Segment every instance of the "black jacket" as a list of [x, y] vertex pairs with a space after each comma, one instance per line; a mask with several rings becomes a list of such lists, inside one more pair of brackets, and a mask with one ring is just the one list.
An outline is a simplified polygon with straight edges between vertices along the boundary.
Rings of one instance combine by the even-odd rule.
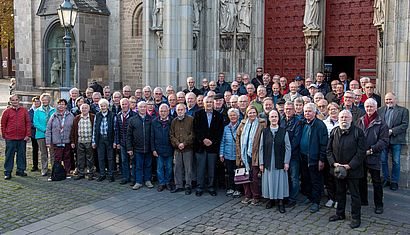
[[[95, 116], [94, 126], [93, 130], [94, 142], [97, 146], [99, 145], [100, 135], [100, 128], [103, 117], [102, 113], [100, 112], [98, 112]], [[108, 110], [107, 117], [108, 128], [107, 133], [109, 142], [113, 144], [114, 142], [114, 116], [112, 112]]]
[[280, 127], [285, 129], [288, 133], [292, 151], [291, 152], [291, 158], [294, 159], [298, 159], [300, 156], [300, 151], [299, 147], [302, 129], [301, 128], [301, 122], [299, 117], [295, 115], [288, 121], [286, 121], [286, 118], [281, 118], [280, 125]]
[[118, 146], [119, 143], [122, 147], [126, 147], [127, 131], [130, 119], [134, 116], [136, 115], [136, 113], [130, 110], [128, 111], [127, 117], [124, 124], [123, 121], [124, 121], [122, 116], [123, 114], [122, 112], [118, 113], [115, 117], [115, 123], [114, 127], [115, 133], [115, 142]]
[[[193, 126], [194, 126], [195, 142], [194, 147], [196, 152], [202, 153], [202, 152], [206, 151], [209, 153], [214, 153], [219, 154], [219, 149], [222, 138], [224, 128], [223, 123], [223, 118], [221, 114], [215, 110], [213, 110], [211, 124], [208, 128], [208, 122], [207, 115], [204, 109], [203, 109], [195, 112]], [[207, 147], [203, 144], [203, 140], [206, 138], [212, 141], [212, 145]]]
[[127, 138], [126, 145], [127, 151], [132, 151], [140, 153], [147, 153], [151, 152], [150, 139], [151, 135], [151, 116], [148, 115], [147, 114], [143, 120], [140, 115], [138, 114], [129, 120], [129, 123], [127, 133]]
[[330, 137], [327, 148], [327, 157], [330, 167], [332, 175], [334, 171], [333, 163], [347, 164], [352, 168], [347, 171], [347, 178], [363, 178], [363, 163], [365, 156], [366, 149], [365, 148], [365, 142], [364, 135], [363, 131], [352, 123], [351, 127], [347, 130], [343, 130], [338, 127], [334, 128], [331, 132]]
[[[392, 112], [391, 122], [389, 128], [390, 129], [392, 130], [392, 134], [390, 136], [390, 144], [406, 144], [406, 132], [408, 127], [409, 121], [409, 110], [406, 108], [396, 105], [393, 108], [393, 114]], [[387, 110], [387, 106], [385, 106], [378, 109], [378, 112], [381, 118], [386, 122], [385, 118], [385, 114]]]
[[379, 115], [369, 124], [367, 129], [365, 128], [364, 121], [364, 116], [359, 119], [357, 126], [363, 130], [365, 135], [365, 150], [373, 149], [373, 154], [366, 156], [366, 166], [371, 169], [380, 170], [381, 164], [381, 159], [380, 155], [382, 150], [387, 147], [389, 141], [388, 128], [384, 121], [383, 122]]
[[318, 165], [319, 160], [323, 162], [325, 162], [327, 157], [326, 154], [326, 150], [328, 142], [328, 134], [326, 125], [320, 119], [316, 118], [310, 123], [307, 123], [305, 119], [302, 121], [301, 132], [301, 137], [303, 137], [303, 130], [305, 125], [311, 125], [310, 132], [308, 135], [310, 136], [309, 140], [309, 152], [307, 156], [308, 158], [308, 164], [311, 165]]

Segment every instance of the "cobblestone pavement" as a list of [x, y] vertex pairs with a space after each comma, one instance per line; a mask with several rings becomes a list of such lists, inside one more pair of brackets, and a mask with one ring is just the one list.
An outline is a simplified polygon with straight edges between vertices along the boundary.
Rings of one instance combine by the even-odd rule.
[[[60, 182], [49, 182], [37, 172], [35, 173], [28, 172], [29, 177], [13, 177], [10, 181], [0, 180], [0, 234], [7, 232], [11, 234], [167, 234], [345, 234], [410, 234], [410, 190], [404, 189], [394, 192], [386, 189], [384, 193], [385, 210], [382, 215], [374, 215], [372, 203], [372, 192], [369, 193], [370, 205], [362, 208], [362, 226], [352, 231], [349, 226], [350, 220], [350, 205], [347, 209], [347, 217], [345, 221], [329, 223], [328, 219], [336, 210], [322, 207], [318, 213], [310, 214], [308, 206], [300, 205], [288, 210], [285, 214], [281, 214], [275, 209], [266, 210], [264, 203], [259, 206], [244, 205], [240, 203], [240, 199], [226, 198], [221, 190], [217, 197], [212, 197], [207, 194], [200, 198], [194, 195], [186, 196], [182, 193], [172, 194], [165, 192], [159, 193], [154, 189], [150, 190], [145, 188], [137, 191], [132, 191], [126, 186], [119, 185], [118, 181], [114, 183], [90, 181], [85, 180], [75, 181], [70, 179]], [[4, 142], [0, 140], [0, 170], [3, 171], [4, 151]]]
[[[4, 165], [4, 141], [0, 140], [0, 170], [1, 174], [0, 185], [0, 234], [40, 220], [42, 220], [61, 213], [110, 197], [117, 193], [130, 190], [126, 187], [119, 185], [118, 181], [113, 183], [109, 183], [105, 181], [101, 183], [95, 181], [82, 180], [76, 181], [69, 179], [59, 182], [47, 182], [47, 177], [42, 177], [40, 173], [27, 171], [28, 177], [23, 177], [15, 176], [15, 166], [13, 170], [12, 179], [7, 181], [3, 179]], [[31, 165], [29, 163], [26, 168], [31, 169]]]

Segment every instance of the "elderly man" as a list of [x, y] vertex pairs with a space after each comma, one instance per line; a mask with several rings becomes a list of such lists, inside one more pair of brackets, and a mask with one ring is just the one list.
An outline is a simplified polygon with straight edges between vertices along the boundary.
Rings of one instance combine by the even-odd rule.
[[252, 82], [250, 82], [250, 78], [249, 74], [243, 74], [242, 77], [242, 83], [240, 85], [239, 90], [240, 94], [244, 95], [248, 93], [247, 92], [246, 86]]
[[192, 190], [192, 178], [193, 156], [193, 145], [194, 141], [193, 122], [194, 121], [193, 117], [186, 115], [186, 108], [184, 104], [178, 104], [176, 109], [177, 117], [173, 120], [171, 124], [170, 135], [171, 143], [174, 148], [175, 164], [174, 172], [175, 176], [175, 189], [170, 192], [175, 193], [183, 190], [183, 184], [184, 179], [183, 177], [185, 174], [185, 194], [187, 195], [191, 194]]
[[266, 98], [267, 94], [266, 88], [264, 86], [260, 85], [257, 89], [257, 98], [250, 103], [250, 105], [252, 105], [256, 107], [258, 113], [262, 113], [263, 111], [263, 100]]
[[67, 110], [69, 110], [74, 116], [78, 109], [75, 102], [76, 100], [79, 96], [79, 92], [78, 88], [77, 88], [73, 87], [75, 88], [70, 89], [69, 94], [70, 98], [69, 98], [67, 106]]
[[[409, 119], [409, 112], [407, 108], [397, 105], [397, 100], [395, 94], [389, 91], [385, 96], [385, 106], [379, 108], [378, 112], [381, 118], [381, 119], [385, 121], [389, 129], [389, 143], [387, 147], [382, 151], [381, 156], [383, 176], [384, 179], [383, 186], [390, 186], [390, 189], [394, 191], [398, 189], [398, 184], [400, 176], [400, 157], [402, 145], [407, 143], [406, 140], [406, 132], [408, 127]], [[392, 165], [391, 180], [390, 178], [388, 162], [388, 157], [390, 151], [392, 154]]]
[[270, 76], [269, 73], [265, 73], [263, 76], [263, 84], [262, 84], [265, 88], [268, 96], [271, 96], [272, 92], [272, 81]]
[[[309, 93], [307, 89], [307, 87], [305, 87], [305, 81], [303, 77], [301, 76], [296, 76], [294, 80], [298, 85], [298, 87], [297, 92], [303, 96], [309, 95]], [[313, 82], [311, 81], [310, 81], [309, 85]], [[312, 80], [309, 78], [308, 78], [308, 79]]]
[[288, 134], [291, 145], [291, 159], [289, 165], [289, 199], [287, 207], [292, 207], [296, 205], [296, 203], [299, 191], [299, 182], [300, 154], [299, 147], [301, 135], [301, 126], [299, 120], [301, 119], [295, 115], [295, 110], [293, 102], [287, 101], [284, 106], [284, 116], [280, 122], [280, 126], [286, 130]]
[[241, 95], [240, 89], [240, 85], [237, 81], [233, 81], [231, 84], [231, 90], [232, 90], [231, 94], [234, 95]]
[[361, 222], [361, 205], [359, 189], [359, 182], [363, 175], [363, 162], [365, 154], [365, 140], [363, 131], [352, 123], [352, 115], [349, 110], [344, 110], [339, 113], [339, 126], [332, 130], [327, 148], [327, 159], [331, 167], [331, 171], [336, 173], [335, 168], [343, 168], [347, 171], [347, 175], [343, 178], [336, 175], [336, 201], [338, 202], [337, 207], [336, 214], [330, 217], [329, 220], [331, 222], [345, 219], [345, 213], [347, 189], [349, 189], [351, 197], [351, 209], [352, 219], [350, 226], [352, 229], [360, 226]]
[[365, 91], [365, 85], [370, 82], [371, 82], [369, 77], [363, 77], [361, 78], [360, 79], [360, 87], [362, 88], [362, 92], [364, 95]]
[[293, 102], [296, 98], [301, 97], [301, 93], [300, 95], [297, 91], [298, 90], [298, 86], [297, 82], [291, 82], [289, 85], [289, 92], [283, 96], [283, 99], [285, 99], [285, 101], [289, 101]]
[[342, 93], [348, 90], [349, 90], [349, 82], [347, 74], [345, 72], [341, 72], [339, 75], [339, 80], [340, 82], [343, 86], [343, 91]]
[[230, 102], [232, 108], [236, 108], [237, 109], [239, 108], [238, 101], [239, 96], [237, 95], [232, 95], [229, 102]]
[[[94, 157], [92, 149], [92, 138], [94, 119], [95, 115], [89, 112], [90, 108], [88, 104], [83, 104], [80, 106], [81, 114], [76, 116], [74, 119], [70, 137], [71, 147], [77, 150], [77, 167], [78, 175], [73, 179], [77, 180], [85, 178], [86, 173], [88, 180], [93, 180]], [[85, 167], [87, 167], [87, 172], [85, 172]]]
[[267, 97], [263, 99], [263, 112], [260, 112], [259, 114], [259, 118], [265, 119], [267, 123], [267, 126], [270, 126], [269, 115], [270, 111], [274, 109], [274, 106], [273, 101], [271, 97]]
[[90, 105], [94, 102], [93, 101], [92, 96], [94, 92], [93, 88], [90, 87], [86, 89], [85, 94], [85, 102]]
[[349, 90], [353, 90], [351, 91], [358, 89], [360, 89], [360, 85], [358, 81], [356, 80], [352, 80], [351, 82], [350, 80], [349, 86]]
[[353, 92], [355, 96], [355, 98], [353, 104], [357, 107], [363, 111], [364, 111], [364, 103], [361, 102], [362, 95], [363, 95], [361, 91], [361, 89], [356, 89], [354, 90], [353, 91]]
[[106, 173], [106, 165], [105, 159], [108, 158], [108, 177], [110, 182], [115, 182], [114, 173], [114, 161], [113, 157], [114, 135], [114, 115], [108, 108], [109, 104], [106, 99], [101, 99], [99, 102], [99, 106], [101, 111], [96, 114], [93, 129], [92, 145], [93, 149], [97, 149], [98, 155], [98, 162], [100, 171], [100, 175], [97, 181], [100, 182], [107, 178]]
[[154, 188], [153, 184], [151, 183], [152, 169], [152, 162], [150, 141], [151, 131], [151, 117], [147, 113], [147, 104], [144, 100], [138, 103], [138, 114], [130, 119], [127, 131], [126, 148], [129, 155], [132, 158], [135, 165], [135, 171], [134, 175], [135, 179], [135, 185], [133, 186], [133, 190], [138, 190], [143, 186], [143, 182], [145, 182], [145, 186], [149, 188]]
[[153, 91], [154, 94], [153, 98], [155, 111], [157, 114], [159, 110], [159, 106], [162, 104], [168, 104], [168, 102], [166, 98], [163, 94], [163, 89], [160, 87], [155, 87]]
[[257, 67], [256, 72], [256, 77], [252, 79], [251, 83], [255, 86], [253, 87], [258, 87], [259, 85], [263, 85], [263, 68], [261, 67]]
[[125, 98], [130, 98], [131, 96], [131, 87], [129, 85], [125, 85], [122, 89], [122, 96]]
[[[343, 84], [341, 83], [337, 83], [335, 86], [335, 90], [334, 92], [330, 92], [325, 96], [326, 100], [330, 103], [330, 102], [334, 102], [340, 105], [344, 94], [343, 88]], [[334, 81], [338, 82], [335, 80], [331, 82], [333, 83]]]
[[109, 86], [105, 86], [103, 89], [103, 98], [108, 100], [110, 104], [111, 102], [111, 90]]
[[221, 73], [218, 74], [218, 78], [217, 85], [218, 93], [224, 94], [225, 91], [230, 91], [231, 89], [230, 85], [229, 83], [225, 81], [225, 74], [221, 72]]
[[193, 117], [195, 112], [199, 109], [196, 102], [196, 95], [192, 92], [190, 92], [186, 94], [185, 97], [187, 108], [187, 112], [186, 114]]
[[319, 211], [319, 206], [323, 188], [323, 176], [322, 172], [326, 158], [326, 148], [328, 141], [328, 137], [326, 125], [316, 117], [316, 106], [312, 103], [307, 103], [304, 107], [304, 119], [302, 124], [301, 139], [300, 143], [301, 163], [302, 189], [307, 195], [306, 203], [311, 202], [310, 211], [312, 213]]
[[176, 109], [177, 103], [177, 99], [176, 94], [171, 94], [168, 96], [169, 110], [169, 115], [171, 119], [171, 120], [175, 118], [177, 116]]
[[201, 95], [205, 95], [209, 90], [209, 85], [208, 80], [209, 79], [206, 78], [202, 79], [201, 84], [201, 88], [199, 89], [201, 94]]
[[178, 104], [183, 103], [181, 104], [185, 104], [185, 93], [181, 91], [180, 91], [176, 93], [177, 101]]
[[276, 106], [277, 101], [282, 98], [283, 98], [282, 94], [280, 92], [280, 84], [278, 83], [273, 83], [272, 88], [272, 93], [271, 95], [274, 103]]
[[343, 98], [344, 99], [343, 108], [344, 109], [349, 110], [352, 114], [354, 124], [355, 122], [356, 124], [357, 120], [365, 114], [365, 112], [354, 105], [355, 94], [351, 91], [346, 91]]
[[322, 93], [318, 92], [314, 95], [313, 100], [313, 101], [316, 105], [318, 102], [318, 101], [324, 99], [324, 95]]
[[246, 112], [246, 110], [249, 104], [249, 99], [247, 95], [241, 95], [240, 97], [239, 95], [238, 102], [238, 108], [240, 112], [240, 114], [239, 121], [243, 119], [244, 119]]
[[[130, 159], [126, 149], [127, 131], [130, 119], [136, 115], [130, 108], [130, 101], [126, 98], [120, 99], [121, 112], [116, 115], [114, 127], [115, 135], [114, 142], [116, 149], [120, 150], [121, 161], [122, 179], [120, 183], [123, 185], [129, 182], [133, 183], [134, 179], [131, 178], [131, 175], [135, 175], [130, 173]], [[135, 169], [133, 165], [133, 170]]]
[[[329, 116], [328, 111], [327, 106], [328, 108], [328, 103], [325, 99], [321, 99], [316, 103], [318, 110], [317, 118], [318, 118], [323, 121]], [[322, 93], [317, 93], [320, 94]]]
[[377, 112], [377, 102], [371, 98], [366, 100], [364, 105], [366, 112], [365, 116], [361, 117], [356, 125], [363, 130], [365, 134], [365, 144], [366, 155], [364, 167], [364, 174], [360, 182], [360, 188], [361, 206], [368, 206], [368, 192], [367, 177], [369, 171], [372, 179], [373, 187], [375, 210], [376, 214], [383, 214], [383, 192], [382, 183], [380, 175], [381, 161], [380, 162], [381, 152], [387, 147], [389, 140], [389, 129], [385, 122], [383, 121], [381, 116]]
[[377, 107], [380, 108], [381, 106], [381, 97], [378, 95], [374, 93], [374, 91], [376, 87], [376, 85], [371, 82], [367, 82], [364, 88], [364, 94], [362, 96], [362, 100], [360, 101], [364, 103], [368, 98], [372, 98], [376, 101], [378, 105]]
[[170, 182], [172, 173], [173, 148], [170, 139], [170, 132], [171, 120], [169, 117], [169, 108], [167, 104], [162, 104], [159, 108], [159, 116], [152, 120], [151, 127], [151, 149], [153, 156], [157, 158], [157, 176], [159, 185], [158, 186], [157, 191], [162, 192], [166, 187], [170, 188]]
[[96, 113], [100, 112], [100, 111], [99, 100], [100, 102], [102, 95], [101, 97], [101, 93], [98, 92], [94, 92], [92, 95], [92, 99], [93, 103], [91, 104], [90, 105], [90, 112], [94, 114], [98, 114]]
[[121, 109], [120, 100], [122, 99], [122, 95], [121, 92], [117, 91], [113, 93], [112, 98], [111, 110], [115, 115], [119, 113], [120, 111], [121, 113]]
[[228, 108], [227, 110], [225, 103], [224, 102], [224, 98], [222, 94], [216, 94], [214, 98], [214, 110], [218, 112], [222, 115], [223, 119], [223, 126], [229, 124], [229, 120], [227, 112]]
[[[197, 196], [201, 196], [205, 187], [205, 184], [207, 184], [208, 191], [211, 196], [216, 196], [215, 181], [215, 174], [216, 162], [218, 158], [220, 144], [222, 137], [224, 127], [223, 124], [223, 116], [213, 108], [214, 103], [214, 99], [210, 97], [204, 97], [204, 109], [196, 112], [194, 116], [194, 124], [193, 122], [197, 151], [195, 154], [197, 163], [197, 171], [198, 187], [196, 193]], [[208, 178], [205, 178], [206, 174]]]
[[246, 85], [246, 91], [247, 91], [246, 95], [248, 98], [249, 102], [251, 102], [256, 99], [257, 95], [256, 93], [255, 95], [255, 88], [253, 84], [250, 84]]
[[[139, 88], [135, 90], [134, 94], [136, 102], [138, 102], [142, 100], [142, 89], [139, 89]], [[132, 97], [127, 98], [129, 99]], [[128, 97], [123, 97], [126, 98]]]
[[166, 96], [169, 97], [169, 95], [174, 94], [175, 94], [175, 91], [172, 85], [168, 85], [166, 88]]
[[150, 101], [153, 100], [152, 93], [152, 88], [149, 86], [145, 86], [143, 89], [143, 95], [142, 100], [148, 102], [146, 101]]
[[186, 94], [190, 92], [192, 92], [197, 96], [201, 94], [202, 94], [200, 90], [195, 87], [195, 81], [193, 77], [188, 77], [187, 80], [187, 88], [182, 91]]
[[316, 75], [316, 83], [318, 90], [318, 92], [321, 92], [324, 96], [329, 92], [331, 91], [328, 84], [324, 81], [325, 78], [323, 73], [322, 72], [318, 72]]
[[6, 143], [5, 154], [4, 170], [5, 180], [11, 179], [11, 173], [13, 169], [14, 163], [14, 157], [17, 152], [17, 156], [16, 160], [17, 164], [16, 176], [28, 176], [24, 171], [26, 170], [26, 144], [29, 139], [31, 135], [31, 122], [29, 114], [27, 110], [19, 105], [19, 98], [16, 94], [9, 96], [9, 100], [12, 106], [3, 111], [1, 119], [1, 128], [2, 136], [5, 140]]

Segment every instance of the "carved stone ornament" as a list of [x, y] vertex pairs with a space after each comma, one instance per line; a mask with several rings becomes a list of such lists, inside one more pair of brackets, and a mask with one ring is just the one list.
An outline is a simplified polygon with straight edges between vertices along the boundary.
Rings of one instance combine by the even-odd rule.
[[163, 23], [163, 0], [153, 0], [153, 4], [152, 19], [152, 24], [151, 29], [154, 30], [162, 29]]
[[384, 31], [385, 17], [385, 0], [375, 0], [373, 5], [374, 13], [373, 23], [375, 27], [377, 27], [379, 31]]
[[203, 3], [202, 0], [193, 0], [193, 30], [195, 31], [199, 31], [200, 27], [200, 12], [201, 12], [203, 7]]
[[223, 34], [221, 35], [220, 36], [220, 50], [223, 51], [231, 51], [232, 49], [233, 39], [233, 35], [229, 34]]
[[319, 35], [321, 31], [317, 29], [306, 29], [303, 31], [305, 39], [306, 50], [312, 49], [316, 49], [318, 44]]
[[239, 51], [248, 51], [249, 47], [249, 35], [239, 35], [237, 36], [236, 49]]
[[159, 30], [155, 32], [157, 37], [157, 44], [158, 48], [163, 48], [163, 31], [159, 31]]
[[195, 31], [197, 32], [193, 32], [193, 50], [197, 50], [199, 37], [199, 32]]
[[319, 14], [320, 8], [319, 1], [321, 0], [306, 0], [304, 16], [304, 21], [303, 19], [304, 24], [304, 28], [309, 29], [320, 29], [319, 20]]

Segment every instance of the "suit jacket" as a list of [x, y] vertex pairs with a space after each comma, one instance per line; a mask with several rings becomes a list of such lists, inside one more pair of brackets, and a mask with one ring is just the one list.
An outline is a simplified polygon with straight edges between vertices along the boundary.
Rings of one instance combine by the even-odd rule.
[[[391, 119], [391, 124], [388, 128], [392, 130], [392, 133], [389, 138], [389, 143], [392, 144], [406, 144], [406, 132], [408, 127], [409, 119], [409, 110], [406, 108], [396, 105], [393, 107], [393, 111]], [[385, 120], [385, 114], [388, 108], [387, 106], [384, 106], [378, 109], [378, 111], [379, 115], [383, 121], [387, 122], [387, 120]]]
[[[211, 153], [219, 154], [219, 149], [222, 138], [224, 128], [223, 123], [223, 119], [222, 114], [213, 109], [211, 125], [208, 128], [208, 122], [207, 115], [204, 109], [195, 112], [193, 126], [194, 126], [195, 142], [194, 146], [196, 147], [195, 151], [201, 153], [205, 151]], [[212, 145], [208, 146], [204, 146], [203, 140], [206, 138], [212, 141]]]

